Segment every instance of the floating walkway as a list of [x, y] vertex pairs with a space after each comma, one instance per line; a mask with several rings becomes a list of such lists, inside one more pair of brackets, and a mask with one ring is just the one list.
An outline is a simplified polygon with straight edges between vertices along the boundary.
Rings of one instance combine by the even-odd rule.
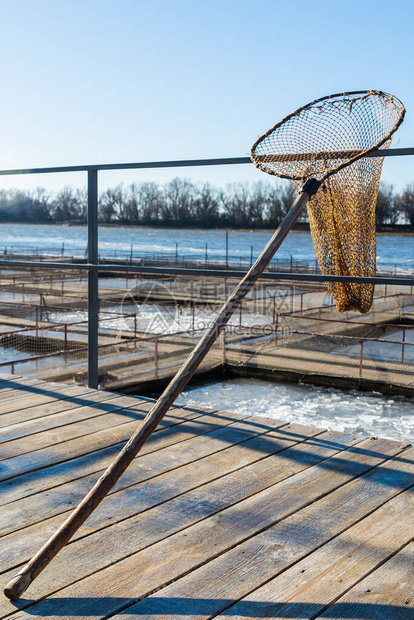
[[[172, 618], [179, 620], [282, 618], [367, 619], [412, 619], [414, 615], [414, 542], [414, 449], [405, 443], [341, 433], [255, 416], [247, 417], [228, 412], [180, 407], [174, 406], [117, 485], [75, 536], [15, 604], [0, 596], [0, 618], [20, 619], [47, 618], [108, 619], [127, 620]], [[4, 375], [0, 379], [0, 566], [3, 586], [57, 528], [95, 482], [151, 407], [151, 399]]]

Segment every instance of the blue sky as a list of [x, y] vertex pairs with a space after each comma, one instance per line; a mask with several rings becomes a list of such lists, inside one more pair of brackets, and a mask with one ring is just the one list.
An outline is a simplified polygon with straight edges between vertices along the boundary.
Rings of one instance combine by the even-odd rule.
[[[380, 89], [397, 95], [407, 107], [406, 119], [392, 146], [414, 146], [414, 0], [387, 1], [379, 0], [301, 0], [281, 1], [211, 0], [204, 2], [181, 0], [52, 0], [0, 0], [1, 20], [0, 55], [1, 110], [0, 133], [0, 168], [12, 168], [114, 162], [240, 156], [246, 155], [256, 138], [292, 110], [318, 97], [345, 90]], [[271, 180], [252, 165], [167, 171], [115, 172], [100, 174], [100, 187], [149, 179], [163, 182], [176, 175], [221, 185], [237, 181]], [[0, 178], [0, 187], [32, 188], [39, 184], [54, 191], [65, 184], [84, 185], [83, 174]], [[385, 160], [382, 179], [401, 188], [414, 181], [413, 157]]]

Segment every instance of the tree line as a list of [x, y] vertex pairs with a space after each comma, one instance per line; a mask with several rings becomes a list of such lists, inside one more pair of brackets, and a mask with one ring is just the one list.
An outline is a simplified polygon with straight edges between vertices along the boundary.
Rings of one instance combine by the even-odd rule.
[[[225, 189], [215, 187], [210, 184], [198, 184], [182, 178], [176, 178], [162, 185], [152, 182], [134, 183], [128, 186], [120, 185], [105, 190], [99, 195], [98, 214], [100, 223], [109, 224], [174, 227], [221, 228], [276, 228], [287, 212], [295, 196], [293, 188], [288, 184], [274, 184], [262, 182], [229, 184]], [[42, 188], [27, 193], [17, 189], [0, 190], [0, 222], [39, 223], [86, 223], [87, 209], [87, 190], [66, 186], [55, 195]], [[414, 184], [409, 185], [400, 193], [396, 192], [392, 185], [381, 184], [376, 205], [376, 220], [377, 230], [403, 225], [414, 228]], [[303, 224], [307, 222], [306, 210], [301, 219]]]

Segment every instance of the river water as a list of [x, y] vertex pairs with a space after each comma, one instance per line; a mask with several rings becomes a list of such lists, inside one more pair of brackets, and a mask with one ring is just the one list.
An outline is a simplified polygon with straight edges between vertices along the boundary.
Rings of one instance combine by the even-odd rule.
[[[134, 258], [156, 254], [172, 257], [214, 260], [219, 259], [224, 260], [226, 255], [226, 232], [221, 230], [194, 230], [100, 226], [99, 231], [99, 251], [101, 256], [131, 256], [131, 251]], [[58, 253], [84, 255], [87, 244], [87, 230], [85, 226], [71, 226], [12, 224], [0, 224], [0, 252], [20, 251], [38, 249], [47, 254]], [[401, 273], [414, 272], [414, 236], [380, 235], [377, 238], [377, 269]], [[251, 256], [256, 257], [265, 246], [271, 235], [271, 231], [228, 231], [228, 254], [231, 260], [243, 259], [249, 261]], [[308, 261], [313, 266], [315, 262], [315, 254], [310, 233], [291, 232], [288, 236], [277, 253], [280, 260], [289, 260]]]
[[218, 381], [189, 387], [181, 394], [179, 401], [182, 405], [211, 407], [221, 410], [234, 411], [240, 414], [251, 415], [259, 415], [328, 429], [358, 433], [414, 443], [414, 404], [412, 399], [396, 397], [388, 397], [378, 394], [365, 393], [291, 383], [278, 383], [250, 378], [240, 378], [224, 381]]

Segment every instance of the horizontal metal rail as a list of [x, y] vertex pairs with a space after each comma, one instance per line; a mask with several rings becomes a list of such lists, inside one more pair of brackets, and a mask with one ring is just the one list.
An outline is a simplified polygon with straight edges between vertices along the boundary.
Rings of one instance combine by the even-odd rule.
[[[145, 162], [110, 164], [98, 164], [67, 166], [0, 170], [0, 175], [4, 176], [11, 175], [41, 174], [54, 173], [81, 172], [113, 170], [143, 169], [206, 166], [245, 164], [252, 164], [250, 157], [230, 157], [228, 158], [221, 158], [167, 161]], [[386, 157], [410, 155], [414, 155], [414, 148], [399, 148], [395, 149], [376, 149], [366, 154], [365, 157]]]
[[[337, 323], [355, 326], [361, 325], [366, 326], [380, 328], [387, 327], [400, 330], [405, 329], [414, 329], [414, 325], [410, 324], [394, 323], [379, 323], [373, 322], [352, 320], [340, 319], [334, 319], [323, 317], [310, 316], [302, 315], [297, 315], [290, 313], [285, 313], [283, 312], [279, 315], [284, 318], [289, 318], [301, 320], [317, 321], [324, 322], [333, 323]], [[320, 334], [325, 336], [326, 334]], [[357, 338], [361, 338], [358, 335]]]
[[[199, 334], [205, 331], [208, 328], [204, 327], [203, 328], [191, 329], [179, 332], [174, 332], [170, 334], [153, 334], [131, 338], [114, 343], [104, 344], [98, 345], [99, 351], [110, 349], [112, 347], [123, 347], [141, 342], [150, 343], [162, 340], [163, 338], [168, 339], [174, 338], [177, 336], [187, 336], [190, 334]], [[10, 366], [14, 366], [18, 364], [27, 363], [41, 359], [63, 356], [68, 357], [80, 352], [89, 352], [89, 346], [82, 346], [84, 347], [62, 350], [53, 352], [24, 358], [12, 361], [0, 362], [0, 368]], [[35, 331], [35, 327], [31, 329]]]
[[[88, 324], [88, 319], [65, 323], [63, 322], [55, 323], [47, 321], [41, 321], [42, 325], [36, 324], [18, 329], [9, 331], [1, 332], [0, 330], [0, 340], [18, 334], [28, 335], [29, 332], [52, 332], [61, 333], [71, 327]], [[102, 326], [102, 323], [106, 321], [111, 321], [136, 317], [136, 313], [127, 313], [123, 314], [119, 313], [114, 313], [114, 316], [103, 318], [99, 318], [99, 326]], [[83, 332], [75, 331], [73, 333], [79, 335]], [[49, 308], [43, 308], [45, 313], [49, 311]], [[105, 329], [104, 325], [103, 329]]]
[[[290, 334], [309, 336], [321, 338], [338, 339], [350, 340], [360, 342], [362, 338], [359, 336], [353, 336], [342, 334], [341, 335], [335, 334], [323, 334], [316, 332], [310, 332], [304, 331], [292, 330]], [[407, 342], [395, 340], [386, 340], [378, 338], [374, 338], [364, 337], [362, 340], [365, 342], [375, 342], [383, 344], [400, 345], [404, 344], [406, 346], [414, 346], [414, 343]]]
[[[32, 261], [0, 260], [0, 268], [7, 267], [32, 267], [50, 269], [61, 269], [106, 272], [125, 272], [149, 275], [180, 275], [193, 277], [198, 279], [202, 276], [217, 277], [233, 277], [239, 279], [245, 276], [246, 272], [238, 270], [212, 269], [200, 269], [165, 267], [133, 266], [108, 264], [87, 264], [61, 263]], [[261, 278], [273, 280], [287, 280], [309, 282], [340, 282], [363, 283], [382, 284], [404, 286], [414, 286], [414, 277], [367, 277], [333, 276], [326, 275], [279, 272], [263, 272]]]
[[[351, 159], [357, 156], [362, 151], [352, 150], [348, 150], [346, 151], [312, 152], [303, 153], [273, 154], [255, 156], [255, 158], [258, 162], [263, 163], [294, 161], [305, 161], [328, 160]], [[414, 155], [414, 149], [408, 149], [375, 149], [366, 153], [363, 158], [393, 156], [408, 155]]]
[[237, 157], [235, 158], [202, 159], [190, 160], [164, 161], [152, 162], [143, 162], [112, 164], [99, 164], [53, 167], [1, 170], [0, 175], [6, 176], [11, 175], [39, 174], [52, 173], [83, 172], [113, 170], [143, 169], [205, 166], [235, 164], [247, 164], [252, 162], [249, 157]]

